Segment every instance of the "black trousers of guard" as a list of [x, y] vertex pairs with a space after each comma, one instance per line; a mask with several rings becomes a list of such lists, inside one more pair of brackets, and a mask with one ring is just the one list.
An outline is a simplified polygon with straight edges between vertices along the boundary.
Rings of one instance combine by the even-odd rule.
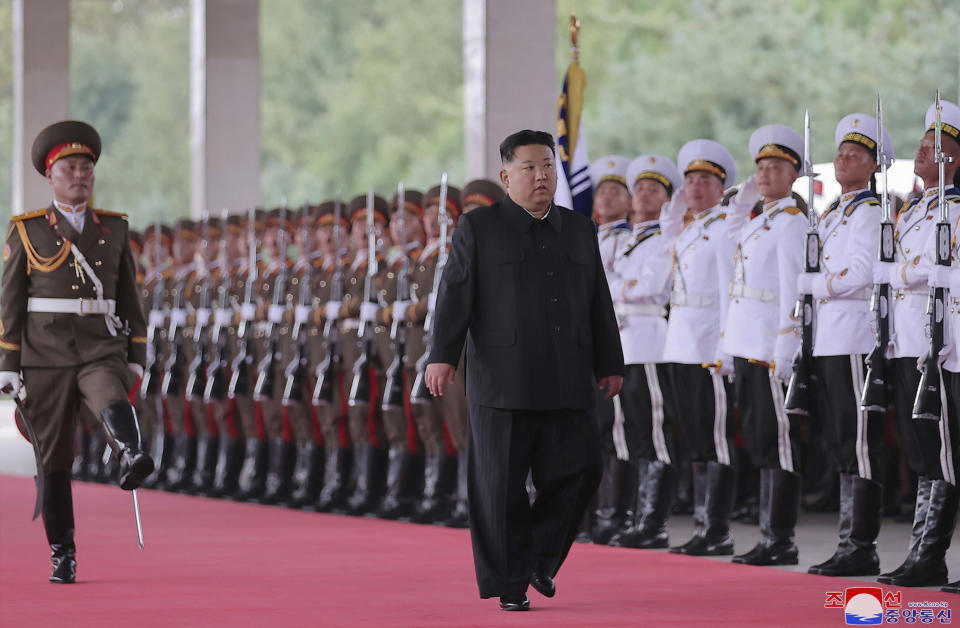
[[680, 425], [685, 449], [691, 461], [696, 462], [717, 461], [725, 465], [731, 465], [732, 438], [735, 431], [732, 388], [725, 378], [713, 375], [710, 371], [698, 364], [684, 364], [672, 363], [668, 365], [670, 387], [677, 420]]
[[[526, 591], [533, 570], [551, 576], [556, 574], [570, 549], [587, 506], [599, 484], [602, 471], [598, 428], [589, 411], [572, 409], [544, 410], [512, 410], [491, 408], [470, 403], [468, 457], [468, 496], [471, 538], [479, 591], [482, 598], [520, 595]], [[529, 471], [532, 475], [537, 497], [531, 506], [525, 483]]]
[[771, 377], [770, 369], [764, 365], [753, 363], [744, 358], [734, 357], [736, 401], [741, 413], [742, 429], [745, 447], [753, 462], [758, 468], [777, 469], [793, 472], [799, 471], [799, 449], [797, 445], [798, 421], [785, 413], [783, 386]]
[[625, 437], [631, 461], [642, 460], [651, 461], [658, 460], [666, 464], [673, 464], [672, 429], [669, 408], [666, 398], [669, 396], [668, 371], [666, 364], [630, 364], [625, 366], [625, 374], [622, 388], [619, 394], [625, 419]]
[[866, 369], [863, 355], [819, 356], [814, 358], [814, 375], [817, 381], [818, 415], [821, 421], [824, 439], [840, 473], [856, 476], [871, 480], [883, 481], [882, 457], [885, 422], [885, 413], [861, 411], [860, 401], [863, 390]]
[[954, 394], [957, 375], [946, 371], [942, 371], [945, 395], [941, 420], [912, 419], [912, 410], [921, 375], [917, 368], [917, 358], [897, 358], [893, 360], [895, 374], [894, 395], [898, 426], [903, 449], [911, 470], [919, 476], [932, 480], [943, 479], [955, 484], [956, 468], [951, 449], [956, 438], [957, 426], [957, 414], [949, 412], [951, 405], [958, 402]]

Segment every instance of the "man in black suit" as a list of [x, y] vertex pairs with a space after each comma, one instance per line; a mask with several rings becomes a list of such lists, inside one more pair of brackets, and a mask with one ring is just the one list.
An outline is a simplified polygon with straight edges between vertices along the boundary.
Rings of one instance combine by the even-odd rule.
[[[570, 548], [586, 508], [599, 483], [602, 471], [598, 430], [592, 416], [596, 380], [608, 398], [619, 393], [624, 368], [618, 328], [591, 220], [553, 203], [557, 180], [553, 138], [549, 133], [525, 130], [509, 136], [499, 145], [503, 168], [499, 174], [509, 197], [463, 216], [458, 224], [437, 296], [435, 335], [425, 379], [432, 393], [439, 396], [452, 381], [465, 339], [469, 414], [469, 496], [470, 526], [480, 597], [499, 596], [503, 610], [528, 610], [526, 590], [529, 584], [549, 598], [555, 593], [553, 579]], [[531, 471], [537, 495], [531, 507], [524, 482]]]

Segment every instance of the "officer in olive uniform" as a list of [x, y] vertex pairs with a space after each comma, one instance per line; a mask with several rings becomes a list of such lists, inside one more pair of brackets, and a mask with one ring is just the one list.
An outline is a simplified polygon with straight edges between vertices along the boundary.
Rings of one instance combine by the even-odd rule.
[[467, 213], [477, 208], [491, 205], [505, 198], [506, 194], [500, 184], [492, 180], [482, 178], [469, 181], [463, 188], [462, 194], [463, 214]]
[[[354, 380], [370, 375], [370, 398], [350, 398], [348, 412], [351, 443], [354, 449], [352, 491], [347, 504], [349, 513], [357, 515], [374, 512], [379, 505], [384, 491], [387, 454], [387, 442], [380, 410], [383, 382], [382, 372], [387, 366], [376, 353], [379, 348], [388, 344], [389, 328], [379, 323], [376, 316], [381, 304], [377, 287], [380, 273], [386, 273], [384, 258], [377, 252], [378, 272], [372, 287], [374, 302], [367, 301], [365, 293], [368, 259], [367, 211], [373, 210], [377, 250], [389, 243], [385, 227], [387, 223], [388, 205], [385, 199], [375, 195], [372, 209], [367, 207], [366, 195], [355, 197], [348, 206], [351, 219], [351, 239], [355, 253], [345, 275], [345, 291], [341, 310], [340, 345], [343, 371], [350, 382], [348, 391], [354, 387]], [[364, 339], [357, 335], [361, 326], [361, 316], [365, 316], [365, 323], [372, 327], [374, 338], [372, 355], [365, 355]], [[354, 365], [362, 357], [366, 357], [369, 370], [364, 373], [355, 372]]]
[[78, 121], [64, 121], [45, 128], [35, 140], [31, 151], [33, 166], [51, 184], [54, 200], [49, 207], [13, 217], [5, 240], [0, 297], [0, 391], [13, 395], [25, 392], [24, 405], [35, 430], [40, 456], [38, 472], [44, 476], [42, 511], [46, 535], [52, 551], [51, 583], [70, 583], [75, 580], [76, 556], [70, 474], [77, 414], [82, 402], [101, 421], [111, 445], [120, 458], [119, 479], [121, 489], [134, 490], [154, 469], [153, 461], [144, 453], [135, 411], [127, 395], [143, 371], [146, 355], [146, 322], [137, 296], [136, 271], [130, 248], [125, 215], [94, 209], [86, 204], [93, 194], [94, 166], [101, 150], [100, 137], [93, 127]]

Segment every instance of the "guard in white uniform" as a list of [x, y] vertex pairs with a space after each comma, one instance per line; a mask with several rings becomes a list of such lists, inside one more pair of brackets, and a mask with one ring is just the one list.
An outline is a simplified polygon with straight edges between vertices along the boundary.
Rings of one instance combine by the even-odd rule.
[[[827, 560], [809, 568], [809, 573], [834, 576], [858, 576], [879, 574], [876, 540], [881, 522], [882, 489], [879, 473], [886, 413], [864, 411], [861, 406], [865, 373], [865, 358], [875, 344], [875, 319], [870, 307], [873, 279], [872, 271], [879, 245], [881, 210], [871, 184], [878, 162], [879, 129], [876, 119], [863, 113], [854, 113], [842, 118], [835, 130], [837, 152], [834, 161], [836, 179], [841, 186], [841, 195], [819, 219], [820, 273], [803, 273], [798, 282], [799, 292], [813, 295], [815, 301], [813, 363], [819, 416], [822, 422], [826, 445], [839, 471], [840, 495], [839, 543], [836, 552]], [[886, 159], [892, 163], [894, 156], [893, 141], [884, 130], [883, 144]]]
[[[588, 525], [590, 541], [604, 544], [632, 518], [636, 497], [637, 475], [636, 465], [622, 452], [618, 455], [614, 430], [619, 412], [619, 399], [609, 400], [598, 394], [595, 415], [600, 430], [604, 465], [603, 477], [597, 492], [593, 525]], [[614, 261], [632, 234], [628, 216], [631, 206], [631, 196], [626, 177], [629, 158], [617, 155], [608, 155], [591, 163], [590, 172], [594, 187], [593, 217], [598, 226], [598, 237], [601, 257], [609, 282], [615, 280]], [[622, 442], [622, 420], [619, 429]]]
[[730, 453], [733, 430], [731, 397], [724, 376], [732, 371], [732, 366], [721, 359], [719, 343], [726, 316], [728, 296], [726, 289], [733, 275], [733, 257], [725, 225], [726, 215], [721, 203], [725, 186], [736, 179], [736, 167], [732, 155], [721, 145], [711, 140], [697, 139], [681, 147], [677, 162], [684, 175], [684, 186], [663, 208], [660, 224], [663, 237], [673, 242], [673, 286], [663, 361], [670, 363], [670, 380], [677, 416], [692, 463], [695, 532], [692, 540], [670, 551], [693, 555], [729, 555], [733, 553], [733, 541], [729, 531], [729, 521], [733, 504], [735, 480]]
[[[954, 451], [957, 427], [958, 394], [956, 373], [960, 372], [960, 365], [951, 339], [945, 333], [946, 351], [940, 353], [945, 386], [941, 386], [941, 420], [912, 419], [912, 410], [920, 374], [917, 370], [917, 357], [930, 353], [930, 343], [925, 332], [928, 320], [926, 309], [928, 286], [949, 287], [950, 272], [936, 266], [935, 226], [939, 219], [939, 169], [934, 160], [934, 133], [935, 107], [931, 105], [926, 114], [926, 130], [915, 157], [914, 172], [924, 183], [924, 194], [902, 213], [897, 225], [897, 262], [889, 266], [878, 264], [877, 275], [890, 278], [891, 287], [898, 290], [892, 313], [894, 330], [895, 396], [901, 440], [909, 465], [919, 478], [913, 532], [907, 558], [901, 566], [879, 578], [879, 582], [900, 586], [937, 586], [947, 583], [947, 570], [944, 558], [955, 527], [958, 506], [957, 467]], [[944, 165], [945, 195], [951, 224], [955, 230], [960, 213], [960, 192], [951, 184], [960, 165], [960, 108], [946, 100], [942, 104], [942, 151], [953, 160]], [[956, 313], [951, 313], [946, 320], [956, 319]]]
[[614, 432], [619, 450], [626, 449], [631, 470], [639, 479], [634, 516], [611, 540], [612, 545], [642, 548], [668, 548], [666, 524], [675, 488], [675, 474], [667, 408], [665, 402], [668, 377], [666, 365], [662, 361], [667, 322], [666, 315], [670, 297], [672, 242], [662, 236], [659, 224], [660, 210], [680, 184], [679, 172], [671, 160], [659, 155], [643, 155], [632, 161], [627, 170], [627, 180], [632, 186], [632, 236], [617, 254], [612, 267], [616, 276], [610, 287], [618, 320], [625, 361], [624, 384], [618, 398], [622, 411], [618, 413]]
[[[733, 562], [756, 565], [798, 564], [794, 533], [800, 502], [800, 477], [796, 468], [798, 460], [794, 429], [784, 409], [784, 382], [788, 379], [800, 341], [798, 324], [792, 314], [797, 300], [797, 277], [803, 270], [803, 250], [807, 219], [790, 192], [803, 160], [803, 140], [795, 130], [782, 125], [766, 125], [753, 133], [748, 144], [758, 170], [743, 184], [727, 209], [726, 230], [735, 244], [733, 278], [728, 287], [730, 297], [722, 346], [723, 356], [733, 356], [736, 400], [740, 410], [745, 447], [754, 464], [760, 469], [760, 541], [750, 552], [734, 557]], [[750, 214], [759, 199], [763, 199], [762, 209], [753, 219]]]

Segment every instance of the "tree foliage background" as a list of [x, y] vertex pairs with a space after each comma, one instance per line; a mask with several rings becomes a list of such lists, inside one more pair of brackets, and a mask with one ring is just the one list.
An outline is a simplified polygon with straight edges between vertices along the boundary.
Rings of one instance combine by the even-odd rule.
[[[832, 158], [834, 125], [847, 112], [873, 112], [877, 90], [884, 96], [886, 119], [899, 157], [912, 158], [936, 86], [951, 100], [957, 99], [958, 11], [957, 0], [787, 0], [759, 5], [752, 0], [592, 0], [577, 6], [581, 20], [581, 62], [589, 78], [583, 123], [592, 156], [657, 152], [674, 157], [683, 142], [696, 137], [711, 137], [730, 147], [744, 173], [751, 169], [746, 140], [759, 125], [776, 122], [800, 128], [804, 108], [810, 108], [814, 126], [814, 160]], [[270, 206], [286, 195], [291, 203], [322, 200], [340, 190], [346, 199], [371, 185], [388, 195], [398, 180], [421, 190], [436, 183], [443, 169], [458, 183], [463, 179], [462, 80], [462, 3], [458, 0], [357, 0], [261, 0], [261, 85], [262, 199], [250, 199]], [[71, 36], [71, 116], [91, 121], [103, 134], [105, 153], [98, 167], [97, 204], [130, 213], [134, 226], [188, 214], [189, 201], [189, 0], [73, 0]], [[11, 199], [12, 51], [11, 0], [0, 0], [0, 147], [0, 198]], [[557, 90], [569, 59], [568, 2], [557, 2]], [[0, 204], [0, 220], [9, 213], [9, 201]], [[524, 42], [517, 42], [514, 55], [524, 55]]]

